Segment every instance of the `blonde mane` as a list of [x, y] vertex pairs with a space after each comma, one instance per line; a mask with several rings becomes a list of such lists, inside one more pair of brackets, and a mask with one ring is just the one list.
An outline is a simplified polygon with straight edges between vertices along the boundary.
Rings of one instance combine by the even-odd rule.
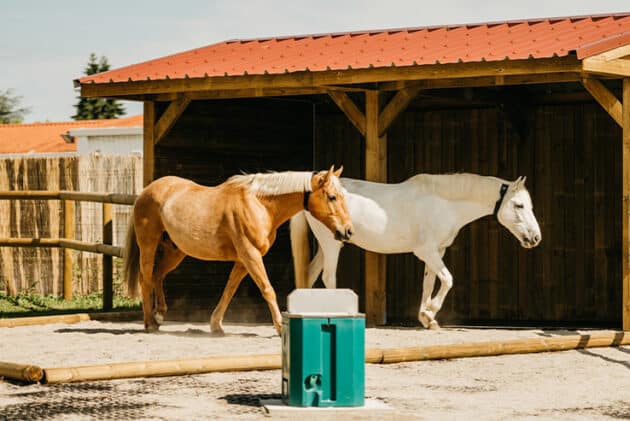
[[488, 200], [496, 197], [498, 191], [497, 186], [504, 184], [511, 184], [511, 182], [496, 177], [484, 176], [467, 173], [456, 173], [454, 174], [435, 175], [431, 174], [419, 174], [410, 178], [407, 182], [412, 182], [419, 190], [437, 195], [448, 200], [463, 200], [473, 198], [476, 200]]
[[310, 172], [302, 172], [289, 171], [283, 172], [260, 173], [237, 175], [230, 177], [227, 182], [233, 184], [245, 187], [250, 191], [260, 196], [277, 195], [300, 192], [312, 191], [311, 179], [313, 174]]

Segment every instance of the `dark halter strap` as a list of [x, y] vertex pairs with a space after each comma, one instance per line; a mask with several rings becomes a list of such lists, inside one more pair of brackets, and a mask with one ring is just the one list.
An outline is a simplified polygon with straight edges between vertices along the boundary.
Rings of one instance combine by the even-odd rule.
[[500, 190], [500, 196], [495, 205], [493, 213], [494, 216], [497, 216], [498, 211], [501, 206], [509, 185], [505, 184], [502, 184]]
[[304, 193], [303, 206], [305, 210], [308, 210], [308, 203], [311, 191], [304, 191]]

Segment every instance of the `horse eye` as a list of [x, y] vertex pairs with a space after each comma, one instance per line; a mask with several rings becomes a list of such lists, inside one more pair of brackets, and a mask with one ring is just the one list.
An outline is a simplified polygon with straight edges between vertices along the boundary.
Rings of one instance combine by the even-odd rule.
[[524, 205], [519, 203], [520, 204], [515, 204], [515, 206], [514, 204], [515, 208], [519, 209], [523, 209], [524, 207]]
[[335, 201], [336, 201], [337, 197], [333, 195], [331, 196], [330, 197], [329, 195], [328, 200], [332, 202]]

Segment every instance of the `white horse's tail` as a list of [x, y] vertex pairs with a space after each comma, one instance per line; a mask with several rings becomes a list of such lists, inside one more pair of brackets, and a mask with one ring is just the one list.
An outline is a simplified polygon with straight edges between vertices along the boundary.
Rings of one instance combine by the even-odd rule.
[[294, 269], [295, 283], [296, 288], [308, 288], [308, 264], [310, 260], [310, 248], [308, 236], [309, 226], [304, 211], [300, 211], [290, 219], [290, 235]]

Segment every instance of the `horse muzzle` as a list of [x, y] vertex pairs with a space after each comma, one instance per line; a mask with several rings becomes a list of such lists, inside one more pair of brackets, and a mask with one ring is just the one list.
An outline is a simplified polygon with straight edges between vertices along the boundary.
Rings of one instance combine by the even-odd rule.
[[338, 229], [336, 230], [335, 235], [335, 240], [345, 242], [349, 241], [353, 234], [353, 230], [352, 227], [346, 227], [346, 228], [342, 230]]
[[536, 247], [541, 241], [541, 235], [539, 234], [534, 234], [530, 236], [525, 236], [521, 239], [521, 243], [522, 247], [529, 249]]

